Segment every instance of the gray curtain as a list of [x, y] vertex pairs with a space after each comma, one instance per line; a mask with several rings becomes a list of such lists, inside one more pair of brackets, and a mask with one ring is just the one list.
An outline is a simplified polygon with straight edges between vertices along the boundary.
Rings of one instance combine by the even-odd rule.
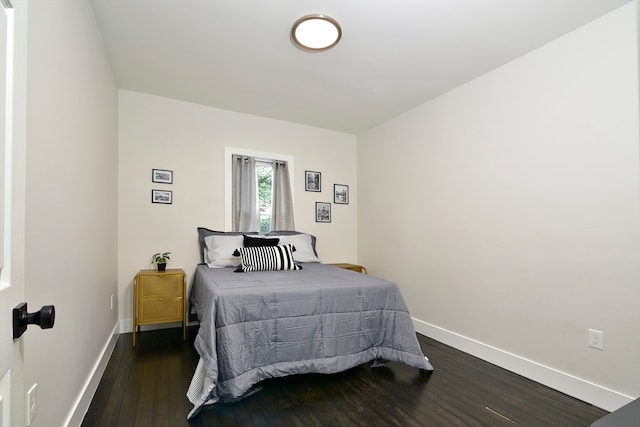
[[273, 161], [273, 168], [272, 197], [272, 207], [271, 230], [295, 230], [291, 189], [287, 163], [283, 161]]
[[260, 226], [259, 210], [255, 162], [255, 158], [238, 155], [232, 155], [232, 231], [260, 231]]

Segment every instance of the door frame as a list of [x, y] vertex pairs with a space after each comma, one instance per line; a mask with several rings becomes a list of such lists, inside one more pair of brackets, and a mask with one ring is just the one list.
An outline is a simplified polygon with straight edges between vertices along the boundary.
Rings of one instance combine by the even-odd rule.
[[[0, 154], [1, 174], [0, 183], [2, 187], [0, 204], [2, 227], [0, 242], [3, 254], [2, 268], [0, 270], [0, 323], [2, 327], [0, 331], [0, 354], [3, 360], [0, 364], [0, 394], [2, 398], [2, 427], [25, 425], [24, 363], [22, 339], [13, 340], [12, 323], [12, 308], [24, 300], [25, 274], [24, 268], [25, 238], [25, 178], [26, 138], [26, 89], [27, 69], [26, 65], [27, 39], [27, 0], [0, 0], [1, 14], [8, 10], [13, 26], [12, 43], [5, 43], [10, 47], [8, 55], [11, 59], [2, 83], [7, 89], [1, 98], [7, 112], [4, 126], [0, 126], [0, 131], [3, 135], [0, 144]], [[5, 30], [12, 27], [4, 24]]]

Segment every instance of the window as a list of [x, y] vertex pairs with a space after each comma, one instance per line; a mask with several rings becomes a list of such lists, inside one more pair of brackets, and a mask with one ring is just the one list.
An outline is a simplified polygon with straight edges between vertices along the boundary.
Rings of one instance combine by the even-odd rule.
[[225, 229], [239, 231], [258, 231], [262, 233], [274, 230], [294, 229], [293, 212], [293, 184], [290, 179], [293, 174], [293, 157], [279, 154], [259, 152], [231, 147], [225, 147]]
[[260, 223], [260, 234], [268, 233], [271, 229], [272, 207], [272, 195], [273, 173], [273, 167], [271, 162], [256, 160], [256, 172], [258, 187], [258, 199]]

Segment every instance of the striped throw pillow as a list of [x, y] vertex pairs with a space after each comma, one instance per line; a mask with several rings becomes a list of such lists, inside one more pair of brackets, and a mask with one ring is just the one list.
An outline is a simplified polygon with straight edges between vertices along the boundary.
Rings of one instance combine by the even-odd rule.
[[235, 272], [290, 270], [302, 270], [301, 266], [295, 264], [293, 257], [293, 251], [296, 249], [290, 244], [266, 247], [241, 247], [236, 250], [240, 253], [240, 266]]

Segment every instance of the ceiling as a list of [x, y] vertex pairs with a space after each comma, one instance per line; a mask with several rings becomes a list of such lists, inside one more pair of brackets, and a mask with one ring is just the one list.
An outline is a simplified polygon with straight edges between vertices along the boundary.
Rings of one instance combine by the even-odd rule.
[[[522, 55], [630, 1], [624, 0], [251, 0], [91, 0], [119, 88], [182, 100], [238, 112], [357, 134], [415, 107]], [[342, 25], [343, 35], [339, 44], [328, 52], [310, 53], [298, 49], [291, 43], [289, 33], [294, 20], [309, 13], [324, 13], [336, 18]]]

